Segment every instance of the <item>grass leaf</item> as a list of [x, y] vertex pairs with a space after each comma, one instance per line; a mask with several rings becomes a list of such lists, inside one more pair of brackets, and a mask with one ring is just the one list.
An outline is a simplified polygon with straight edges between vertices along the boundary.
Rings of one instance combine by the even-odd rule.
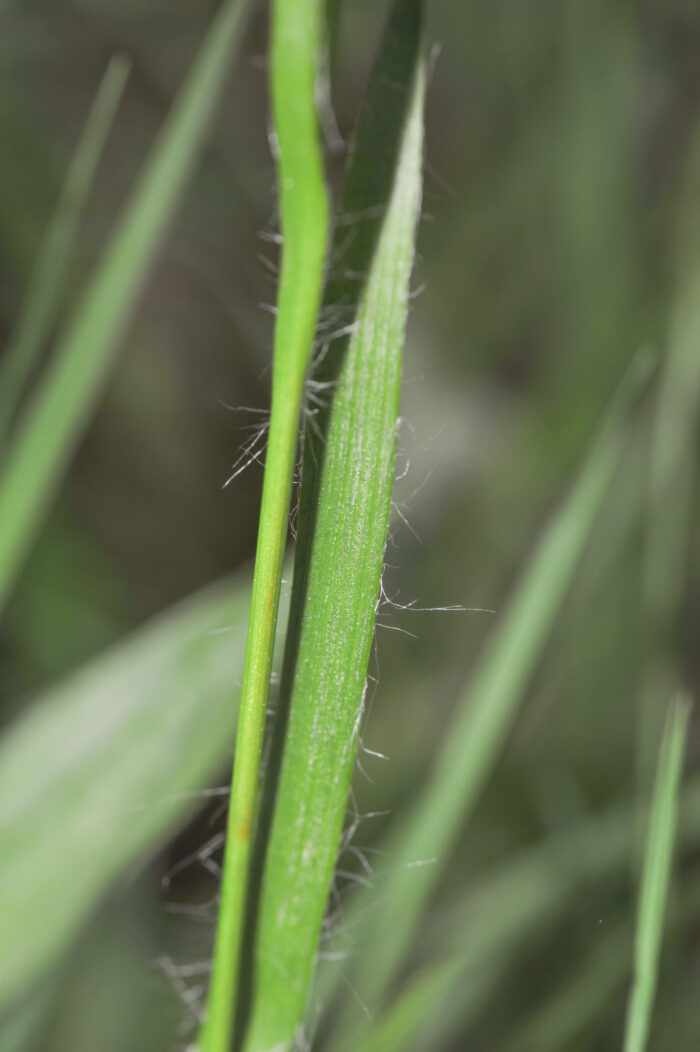
[[[420, 187], [424, 74], [419, 54], [421, 4], [401, 0], [395, 4], [350, 161], [338, 219], [340, 243], [347, 245], [347, 254], [333, 257], [342, 275], [330, 275], [325, 302], [335, 309], [333, 326], [349, 322], [352, 331], [346, 344], [327, 345], [313, 380], [321, 405], [305, 436], [294, 595], [281, 692], [289, 698], [289, 716], [276, 804], [266, 859], [255, 948], [254, 1000], [245, 1046], [248, 1051], [290, 1047], [304, 1013], [346, 807], [373, 632], [391, 498], [402, 348]], [[352, 272], [354, 288], [347, 296], [348, 272]], [[358, 272], [367, 276], [358, 289]]]
[[[503, 1052], [557, 1052], [568, 1047], [576, 1037], [586, 1035], [590, 1044], [598, 1020], [604, 1018], [607, 1005], [627, 981], [629, 970], [629, 953], [633, 935], [629, 922], [617, 922], [611, 929], [598, 937], [573, 976], [569, 976], [559, 990], [549, 991], [546, 1000], [517, 1031], [512, 1040], [508, 1042]], [[700, 895], [697, 886], [685, 889], [676, 909], [671, 911], [669, 923], [681, 937], [686, 926], [695, 922], [700, 908]]]
[[102, 894], [126, 865], [153, 854], [201, 799], [198, 792], [227, 761], [236, 720], [236, 706], [231, 701], [231, 685], [241, 675], [250, 588], [247, 577], [240, 576], [208, 589], [160, 616], [41, 696], [4, 734], [0, 746], [0, 1009], [7, 1006], [65, 947]]
[[[389, 1006], [377, 1017], [376, 1023], [363, 1034], [348, 1033], [331, 1047], [366, 1052], [387, 1052], [412, 1047], [410, 1042], [395, 1044], [395, 1034], [410, 1034], [418, 1047], [425, 1047], [425, 1029], [439, 1025], [432, 1033], [432, 1041], [444, 1036], [443, 1023], [448, 1005], [459, 1005], [456, 1033], [463, 1034], [469, 1022], [494, 992], [499, 978], [512, 963], [519, 945], [526, 946], [531, 938], [540, 938], [562, 921], [562, 914], [586, 887], [604, 883], [613, 884], [626, 876], [636, 843], [635, 802], [616, 806], [601, 815], [588, 817], [570, 829], [552, 835], [486, 871], [454, 902], [447, 905], [433, 924], [427, 940], [427, 952], [436, 954], [436, 959], [408, 979]], [[682, 794], [679, 838], [686, 852], [695, 848], [700, 837], [700, 778], [688, 782]], [[695, 895], [683, 915], [687, 919], [698, 908]], [[554, 1025], [547, 1007], [542, 1025]], [[620, 984], [624, 981], [627, 964], [621, 961]], [[552, 999], [552, 1014], [559, 1014]], [[533, 1032], [541, 1025], [533, 1020]], [[448, 1034], [444, 1044], [451, 1048]]]
[[151, 153], [123, 217], [94, 276], [56, 346], [39, 387], [23, 415], [0, 481], [0, 608], [4, 604], [78, 440], [103, 387], [122, 334], [159, 245], [178, 204], [205, 139], [208, 121], [220, 96], [249, 4], [248, 0], [228, 0], [220, 7]]
[[697, 336], [700, 326], [700, 256], [697, 249], [700, 232], [700, 135], [697, 131], [679, 207], [675, 291], [671, 308], [667, 352], [663, 362], [652, 434], [648, 518], [643, 567], [643, 588], [646, 635], [639, 729], [639, 758], [640, 790], [645, 798], [651, 793], [657, 752], [668, 697], [673, 695], [678, 685], [677, 648], [678, 623], [688, 583], [687, 562], [692, 538], [697, 461], [698, 420], [700, 413], [700, 356]]
[[593, 1043], [597, 1019], [604, 1018], [607, 1006], [622, 987], [627, 976], [631, 932], [628, 924], [618, 922], [601, 934], [587, 953], [581, 955], [580, 963], [575, 974], [567, 977], [561, 987], [549, 990], [547, 999], [538, 1012], [514, 1029], [514, 1034], [502, 1052], [559, 1052], [568, 1047], [577, 1036], [586, 1035], [589, 1043]]
[[642, 1052], [646, 1047], [656, 989], [657, 973], [675, 837], [677, 805], [691, 700], [681, 695], [670, 708], [662, 741], [652, 802], [638, 913], [635, 948], [635, 976], [628, 1004], [624, 1052]]
[[372, 892], [379, 906], [366, 915], [361, 957], [350, 978], [362, 1002], [373, 1012], [401, 965], [426, 902], [448, 860], [451, 849], [496, 762], [529, 679], [539, 659], [620, 456], [623, 447], [630, 406], [649, 373], [650, 359], [645, 355], [634, 362], [614, 400], [614, 404], [584, 464], [579, 479], [545, 533], [473, 673], [432, 770], [430, 780], [385, 845], [392, 868], [375, 876]]
[[228, 1052], [239, 993], [239, 976], [263, 740], [279, 598], [304, 385], [310, 359], [322, 287], [328, 223], [328, 208], [316, 110], [316, 80], [323, 29], [323, 0], [275, 0], [271, 46], [273, 103], [278, 147], [279, 191], [283, 245], [273, 363], [272, 402], [246, 655], [229, 811], [219, 914], [206, 1021], [199, 1042], [204, 1052]]
[[102, 79], [70, 165], [26, 294], [15, 329], [4, 352], [0, 372], [0, 444], [4, 440], [12, 417], [16, 410], [23, 390], [56, 318], [65, 286], [69, 260], [88, 195], [128, 78], [130, 63], [123, 55], [112, 58]]

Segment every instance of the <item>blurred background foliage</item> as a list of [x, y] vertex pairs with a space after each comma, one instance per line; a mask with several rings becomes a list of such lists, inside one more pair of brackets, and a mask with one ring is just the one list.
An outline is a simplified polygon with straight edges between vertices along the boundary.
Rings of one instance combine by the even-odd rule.
[[[354, 795], [358, 813], [394, 811], [428, 770], [452, 707], [493, 621], [493, 613], [422, 611], [456, 604], [498, 612], [634, 350], [646, 343], [664, 352], [683, 258], [677, 231], [700, 253], [683, 197], [700, 122], [700, 14], [693, 0], [433, 0], [427, 6], [433, 57], [428, 103], [425, 190], [405, 366], [396, 504], [384, 589], [390, 599], [417, 609], [381, 608], [364, 743], [390, 760], [360, 755]], [[268, 404], [276, 248], [263, 235], [275, 230], [274, 168], [268, 141], [267, 7], [255, 9], [216, 128], [124, 343], [117, 367], [0, 627], [0, 718], [8, 722], [36, 692], [177, 599], [251, 560], [262, 472], [255, 462], [224, 489], [238, 452]], [[528, 846], [634, 793], [643, 649], [640, 510], [648, 467], [648, 414], [640, 423], [555, 632], [497, 770], [436, 895], [415, 959], [439, 946], [464, 887]], [[84, 118], [110, 55], [122, 51], [133, 60], [131, 79], [101, 166], [69, 277], [66, 312], [94, 263], [214, 10], [211, 0], [15, 0], [0, 8], [0, 337], [6, 341]], [[0, 1033], [0, 1049], [155, 1052], [185, 1043], [192, 1016], [185, 992], [200, 982], [213, 935], [215, 880], [196, 862], [180, 865], [222, 826], [220, 804], [206, 808], [154, 862], [134, 866], [109, 896], [60, 968]], [[500, 964], [495, 991], [444, 1047], [510, 1050], [548, 1047], [525, 1026], [564, 993], [567, 1019], [601, 977], [602, 943], [631, 910], [637, 883], [632, 869], [616, 883], [592, 880], [568, 907]], [[700, 1047], [700, 928], [693, 916], [674, 928], [665, 953], [653, 1049]], [[345, 141], [353, 127], [386, 6], [373, 0], [349, 0], [343, 6], [333, 98], [338, 131]], [[567, 1027], [551, 1048], [615, 1050], [620, 1045], [626, 984], [611, 981], [581, 1027]], [[700, 611], [697, 528], [687, 560], [684, 607], [673, 647], [697, 696]], [[385, 820], [364, 821], [354, 843], [370, 853]], [[343, 147], [329, 131], [329, 167], [336, 176]], [[168, 960], [193, 964], [185, 983], [169, 975]], [[691, 856], [685, 879], [700, 880]]]

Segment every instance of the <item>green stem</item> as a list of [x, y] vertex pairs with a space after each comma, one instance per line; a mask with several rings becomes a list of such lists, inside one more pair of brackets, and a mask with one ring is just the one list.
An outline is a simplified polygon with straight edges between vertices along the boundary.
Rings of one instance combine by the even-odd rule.
[[259, 774], [282, 572], [303, 391], [320, 302], [328, 228], [328, 208], [315, 105], [316, 70], [322, 30], [323, 6], [321, 0], [277, 0], [274, 10], [272, 47], [272, 94], [279, 149], [279, 185], [283, 247], [274, 353], [271, 415], [245, 663], [241, 695], [219, 914], [207, 1016], [200, 1038], [201, 1052], [228, 1052], [232, 1040], [234, 1009], [237, 1003], [253, 830], [257, 805]]

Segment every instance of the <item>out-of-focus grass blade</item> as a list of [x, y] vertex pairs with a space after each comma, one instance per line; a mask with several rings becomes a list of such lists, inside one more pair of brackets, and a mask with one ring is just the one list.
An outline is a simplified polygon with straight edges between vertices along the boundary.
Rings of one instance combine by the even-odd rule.
[[115, 56], [110, 62], [100, 84], [77, 147], [70, 164], [48, 232], [42, 246], [20, 313], [16, 327], [4, 352], [0, 372], [0, 444], [2, 444], [24, 388], [57, 315], [68, 272], [67, 266], [85, 204], [126, 84], [131, 63], [123, 56]]
[[305, 378], [310, 361], [323, 281], [328, 232], [328, 208], [316, 108], [316, 83], [323, 31], [323, 0], [276, 0], [273, 11], [271, 54], [272, 91], [278, 148], [279, 193], [283, 244], [274, 349], [271, 410], [251, 606], [222, 879], [221, 898], [206, 1022], [198, 1044], [204, 1052], [228, 1052], [233, 1031], [233, 1014], [240, 1001], [239, 980], [264, 731], [278, 607]]
[[358, 925], [361, 952], [350, 978], [360, 1000], [373, 1012], [403, 960], [422, 910], [449, 857], [449, 851], [472, 810], [498, 756], [530, 676], [537, 663], [623, 449], [631, 405], [651, 370], [650, 357], [643, 354], [631, 366], [571, 493], [548, 528], [470, 680], [429, 781], [386, 845], [392, 868], [376, 875], [372, 891], [377, 904]]
[[647, 632], [643, 673], [639, 760], [643, 794], [646, 799], [651, 789], [666, 700], [677, 688], [677, 627], [687, 583], [687, 560], [692, 529], [697, 453], [698, 420], [700, 412], [700, 354], [698, 338], [700, 327], [700, 134], [696, 136], [679, 210], [676, 270], [676, 290], [671, 312], [667, 352], [661, 374], [652, 442], [649, 512], [643, 568], [644, 601]]
[[0, 1008], [8, 1005], [64, 948], [90, 910], [125, 865], [156, 851], [179, 821], [198, 805], [198, 792], [229, 758], [237, 716], [230, 689], [241, 676], [250, 590], [247, 577], [238, 577], [209, 589], [164, 614], [44, 694], [5, 733], [0, 744]]
[[328, 53], [327, 59], [329, 76], [331, 83], [337, 67], [341, 12], [341, 0], [325, 0], [326, 41]]
[[[605, 815], [585, 820], [577, 828], [551, 837], [488, 871], [481, 879], [439, 917], [426, 947], [438, 959], [407, 979], [398, 995], [362, 1034], [354, 1030], [341, 1034], [331, 1048], [349, 1052], [386, 1052], [412, 1047], [408, 1039], [404, 1046], [395, 1043], [397, 1035], [409, 1035], [420, 1046], [425, 1043], [425, 1033], [430, 1029], [433, 1042], [443, 1037], [444, 1028], [454, 1037], [450, 1027], [459, 1024], [466, 1026], [487, 1000], [520, 943], [532, 932], [540, 934], [558, 923], [562, 912], [579, 887], [588, 882], [611, 878], [625, 868], [631, 849], [632, 808], [618, 808]], [[689, 823], [694, 837], [700, 833], [700, 782], [690, 807]], [[446, 1005], [458, 1003], [457, 1018], [445, 1022]]]
[[560, 988], [548, 991], [548, 996], [542, 1007], [522, 1024], [516, 1027], [512, 1039], [506, 1042], [503, 1052], [558, 1052], [569, 1047], [573, 1038], [582, 1033], [595, 1034], [595, 1021], [601, 1018], [609, 1001], [621, 988], [627, 977], [631, 933], [629, 925], [618, 923], [610, 930], [604, 932], [594, 946], [583, 959], [577, 973]]
[[[601, 935], [582, 964], [580, 970], [559, 989], [549, 993], [545, 1002], [517, 1031], [512, 1040], [507, 1043], [502, 1052], [558, 1052], [569, 1047], [572, 1040], [579, 1035], [592, 1035], [592, 1024], [602, 1017], [605, 1007], [627, 980], [630, 968], [629, 954], [633, 931], [626, 922], [617, 924], [612, 930]], [[696, 920], [700, 906], [700, 888], [695, 887], [685, 891], [677, 909], [671, 911], [669, 926], [677, 929]]]
[[[344, 1047], [359, 1052], [405, 1052], [416, 1038], [421, 1035], [426, 1024], [434, 1015], [435, 1005], [444, 1005], [446, 990], [452, 990], [456, 976], [461, 970], [458, 963], [451, 960], [428, 968], [418, 976], [414, 976], [406, 988], [362, 1036], [350, 1039]], [[472, 998], [479, 993], [477, 980], [465, 993], [465, 998]]]
[[[433, 1042], [444, 1039], [437, 1047], [450, 1047], [457, 1034], [444, 1032], [445, 1005], [459, 1003], [460, 1009], [452, 1023], [465, 1027], [492, 994], [519, 945], [525, 945], [530, 934], [540, 936], [561, 922], [562, 912], [583, 887], [624, 877], [635, 846], [634, 803], [585, 820], [571, 830], [556, 834], [486, 872], [461, 898], [446, 908], [433, 927], [426, 949], [438, 959], [407, 980], [398, 996], [365, 1033], [341, 1035], [335, 1048], [357, 1052], [389, 1052], [412, 1048], [411, 1040], [402, 1045], [393, 1043], [395, 1034], [410, 1034], [417, 1047], [425, 1047], [424, 1033], [430, 1028]], [[680, 840], [686, 850], [694, 848], [700, 838], [700, 780], [696, 778], [686, 786], [681, 798]], [[683, 909], [683, 916], [695, 915], [698, 898], [693, 895]], [[627, 957], [620, 965], [622, 983], [629, 965]], [[554, 1020], [548, 1015], [541, 1025], [554, 1027]]]
[[140, 289], [200, 151], [212, 111], [221, 94], [250, 0], [226, 0], [219, 10], [148, 159], [147, 164], [102, 261], [56, 347], [39, 386], [21, 420], [0, 481], [0, 607], [4, 603], [80, 435], [98, 397]]
[[[344, 274], [337, 284], [331, 274], [325, 302], [341, 311], [341, 325], [350, 306], [352, 331], [346, 344], [327, 348], [321, 368], [314, 375], [322, 407], [314, 421], [323, 439], [305, 438], [292, 626], [286, 649], [282, 693], [288, 690], [291, 701], [280, 780], [266, 860], [255, 946], [254, 1000], [245, 1045], [248, 1052], [291, 1048], [304, 1014], [347, 802], [374, 624], [390, 506], [402, 350], [420, 189], [424, 73], [420, 50], [421, 4], [415, 0], [400, 0], [394, 6], [351, 157], [340, 209], [340, 245], [353, 246], [333, 260]], [[341, 288], [346, 299], [338, 301], [333, 292]], [[355, 287], [347, 288], [349, 270]], [[365, 265], [356, 268], [357, 252]]]
[[664, 642], [668, 631], [667, 622], [677, 614], [686, 579], [684, 569], [693, 491], [698, 415], [700, 408], [700, 354], [698, 350], [698, 332], [700, 328], [700, 255], [697, 250], [700, 233], [700, 135], [697, 136], [679, 216], [679, 240], [676, 282], [677, 290], [671, 313], [668, 350], [661, 373], [652, 454], [651, 505], [645, 581], [648, 601], [655, 624], [664, 626]]
[[35, 990], [30, 997], [24, 999], [9, 1013], [3, 1012], [0, 1022], [0, 1052], [26, 1052], [37, 1047], [37, 1038], [54, 990], [50, 981], [40, 990]]
[[652, 803], [638, 914], [635, 946], [634, 979], [629, 999], [624, 1047], [625, 1052], [642, 1052], [646, 1047], [656, 989], [657, 973], [676, 830], [676, 812], [691, 700], [681, 695], [672, 705], [662, 741]]

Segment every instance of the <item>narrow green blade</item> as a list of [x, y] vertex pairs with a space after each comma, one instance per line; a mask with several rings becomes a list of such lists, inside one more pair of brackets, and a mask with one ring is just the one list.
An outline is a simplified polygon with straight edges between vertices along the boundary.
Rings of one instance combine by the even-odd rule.
[[[461, 970], [454, 962], [449, 961], [425, 969], [420, 975], [412, 977], [411, 981], [390, 1006], [361, 1036], [354, 1035], [344, 1046], [357, 1052], [403, 1052], [411, 1046], [412, 1039], [419, 1035], [436, 1010], [441, 1012], [446, 998], [446, 991], [451, 991], [454, 984], [455, 975]], [[464, 996], [474, 997], [476, 984], [473, 984]]]
[[6, 1007], [65, 947], [85, 917], [125, 865], [155, 853], [176, 825], [199, 804], [199, 791], [229, 759], [237, 707], [231, 703], [231, 685], [241, 677], [250, 587], [246, 574], [212, 587], [164, 614], [44, 694], [5, 733], [0, 744], [0, 1007]]
[[643, 589], [646, 632], [642, 677], [639, 758], [640, 791], [646, 800], [653, 783], [658, 741], [661, 735], [668, 696], [672, 696], [678, 685], [678, 644], [679, 620], [688, 583], [688, 560], [691, 547], [697, 464], [698, 423], [700, 415], [700, 352], [697, 345], [700, 323], [700, 133], [696, 134], [679, 209], [675, 287], [669, 323], [668, 344], [661, 374], [652, 438], [648, 518], [643, 567]]
[[[558, 1052], [568, 1047], [576, 1036], [591, 1035], [595, 1022], [603, 1016], [606, 1005], [629, 978], [629, 951], [633, 934], [628, 922], [618, 924], [597, 940], [577, 973], [547, 997], [545, 1002], [518, 1030], [503, 1052]], [[670, 924], [680, 933], [686, 926], [696, 921], [700, 907], [700, 888], [692, 887], [683, 891], [683, 897], [669, 919]]]
[[178, 204], [203, 144], [209, 119], [223, 89], [250, 0], [227, 0], [218, 11], [186, 80], [177, 97], [105, 256], [57, 345], [37, 391], [22, 418], [0, 481], [0, 607], [4, 604], [78, 440], [100, 394], [124, 330], [159, 245]]
[[[285, 653], [282, 693], [291, 699], [277, 799], [266, 859], [255, 947], [254, 1001], [245, 1046], [248, 1051], [291, 1048], [304, 1014], [346, 808], [374, 623], [390, 507], [402, 349], [420, 188], [424, 75], [420, 53], [420, 3], [400, 0], [394, 8], [351, 158], [338, 221], [340, 243], [351, 247], [334, 261], [342, 275], [330, 274], [326, 302], [341, 308], [341, 319], [353, 329], [347, 344], [326, 347], [322, 365], [313, 377], [322, 407], [306, 433], [291, 628]], [[352, 271], [355, 286], [349, 295], [346, 271]], [[357, 272], [368, 275], [358, 291]]]
[[0, 369], [0, 446], [4, 442], [10, 422], [17, 408], [21, 395], [57, 315], [68, 272], [68, 264], [86, 201], [127, 81], [130, 65], [125, 56], [115, 56], [110, 62], [100, 84], [64, 182], [54, 214], [44, 241], [22, 306], [16, 327], [4, 352]]
[[694, 145], [679, 213], [676, 289], [671, 310], [668, 347], [662, 370], [658, 396], [652, 450], [649, 535], [645, 561], [645, 590], [652, 630], [661, 633], [655, 647], [668, 644], [669, 623], [677, 616], [686, 581], [686, 557], [694, 487], [698, 418], [700, 411], [700, 354], [698, 350], [698, 330], [700, 326], [700, 256], [697, 249], [700, 232], [700, 132]]
[[690, 699], [680, 696], [670, 709], [662, 741], [652, 802], [638, 913], [635, 949], [635, 974], [628, 1005], [624, 1052], [645, 1052], [656, 990], [657, 974], [676, 831], [678, 797], [690, 709]]
[[[455, 902], [447, 906], [431, 932], [427, 946], [440, 958], [409, 978], [390, 1005], [363, 1034], [348, 1033], [331, 1047], [358, 1052], [388, 1052], [411, 1047], [410, 1041], [396, 1044], [397, 1036], [410, 1034], [419, 1047], [425, 1047], [426, 1028], [441, 1035], [445, 1005], [460, 1003], [459, 1021], [464, 1027], [483, 1006], [519, 946], [562, 923], [562, 914], [586, 886], [613, 883], [625, 877], [635, 844], [634, 803], [627, 803], [585, 820], [569, 830], [555, 834], [490, 869]], [[700, 837], [700, 779], [689, 781], [682, 794], [679, 837], [685, 850], [694, 850]], [[532, 1031], [539, 1034], [541, 1025], [550, 1033], [561, 1020], [560, 1008], [553, 1001], [543, 1013], [546, 1018], [532, 1021]], [[696, 915], [698, 898], [692, 895], [683, 916]], [[620, 982], [624, 982], [629, 963], [620, 961]], [[588, 1002], [583, 996], [578, 1010], [583, 1013]], [[450, 1048], [450, 1036], [446, 1034], [446, 1046]], [[563, 1047], [553, 1042], [551, 1048]]]
[[627, 977], [629, 949], [631, 934], [628, 924], [617, 923], [602, 935], [582, 961], [578, 973], [568, 979], [563, 986], [550, 991], [541, 1009], [515, 1029], [512, 1039], [507, 1042], [503, 1052], [558, 1052], [570, 1046], [572, 1041], [578, 1034], [594, 1034], [596, 1021], [604, 1016], [605, 1009], [612, 998], [623, 986]]
[[648, 356], [636, 359], [589, 454], [577, 482], [544, 535], [479, 662], [462, 697], [427, 785], [385, 846], [392, 863], [390, 870], [376, 875], [372, 892], [378, 904], [357, 927], [361, 955], [350, 978], [362, 1002], [373, 1012], [401, 965], [425, 904], [449, 858], [449, 852], [475, 806], [480, 793], [495, 764], [530, 677], [541, 654], [622, 451], [630, 409], [651, 368]]

